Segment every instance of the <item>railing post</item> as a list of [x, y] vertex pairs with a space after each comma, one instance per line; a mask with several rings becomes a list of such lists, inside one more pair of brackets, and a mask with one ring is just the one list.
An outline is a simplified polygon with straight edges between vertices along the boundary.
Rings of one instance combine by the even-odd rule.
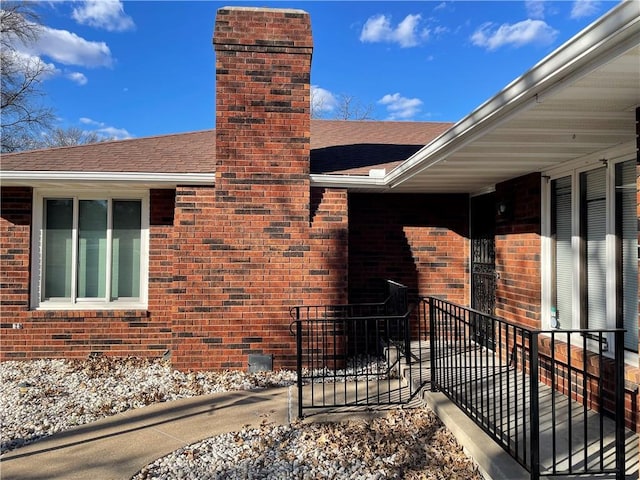
[[298, 418], [303, 418], [303, 403], [302, 386], [303, 382], [302, 369], [302, 322], [300, 318], [300, 306], [296, 310], [296, 349], [297, 369], [298, 409]]
[[531, 480], [538, 480], [540, 476], [540, 467], [539, 463], [540, 457], [540, 429], [539, 416], [540, 412], [539, 407], [538, 373], [539, 368], [538, 353], [538, 332], [530, 332], [529, 339], [529, 353], [530, 357], [529, 361], [530, 373], [529, 371], [530, 389], [530, 439], [531, 443], [530, 450], [530, 466]]
[[404, 340], [405, 346], [404, 344], [405, 354], [405, 361], [406, 365], [411, 365], [411, 342], [410, 319], [410, 312], [404, 312], [404, 316], [403, 320], [404, 324]]
[[436, 356], [435, 352], [436, 348], [435, 315], [435, 308], [433, 298], [429, 296], [428, 300], [429, 310], [429, 320], [430, 356], [430, 369], [431, 391], [437, 391], [438, 389], [436, 386]]
[[624, 331], [616, 330], [614, 333], [615, 355], [615, 372], [614, 376], [615, 394], [615, 409], [616, 449], [616, 480], [623, 480], [625, 476], [625, 424], [624, 401]]

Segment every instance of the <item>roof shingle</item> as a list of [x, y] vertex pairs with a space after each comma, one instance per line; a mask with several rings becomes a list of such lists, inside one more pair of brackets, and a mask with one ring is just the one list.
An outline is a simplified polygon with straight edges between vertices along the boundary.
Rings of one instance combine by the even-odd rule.
[[[215, 130], [202, 131], [98, 143], [78, 146], [36, 150], [2, 155], [0, 171], [98, 172], [183, 173], [213, 173], [215, 169]], [[452, 123], [311, 120], [311, 172], [316, 173], [333, 173], [356, 174], [365, 173], [373, 166], [384, 164], [396, 165], [448, 129]]]

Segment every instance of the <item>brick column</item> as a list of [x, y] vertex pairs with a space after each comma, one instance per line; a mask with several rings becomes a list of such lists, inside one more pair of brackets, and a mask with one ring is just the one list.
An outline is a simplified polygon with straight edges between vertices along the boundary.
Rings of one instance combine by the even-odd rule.
[[174, 270], [176, 298], [173, 326], [174, 364], [179, 368], [246, 368], [249, 354], [274, 355], [274, 368], [295, 366], [295, 339], [289, 332], [291, 306], [308, 302], [336, 303], [338, 297], [346, 294], [346, 251], [347, 205], [346, 192], [327, 192], [319, 199], [312, 220], [309, 172], [310, 144], [310, 73], [312, 41], [309, 15], [299, 10], [233, 7], [218, 10], [213, 41], [216, 54], [216, 124], [215, 187], [178, 188], [176, 208], [177, 261]]

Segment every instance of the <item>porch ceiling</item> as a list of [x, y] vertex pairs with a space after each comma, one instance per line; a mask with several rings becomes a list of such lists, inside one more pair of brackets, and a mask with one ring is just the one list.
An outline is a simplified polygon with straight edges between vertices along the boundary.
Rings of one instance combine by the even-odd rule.
[[640, 3], [628, 2], [583, 33], [542, 61], [440, 137], [410, 158], [387, 175], [386, 186], [397, 192], [445, 192], [476, 193], [491, 189], [499, 182], [533, 172], [542, 172], [575, 159], [591, 160], [605, 158], [605, 153], [613, 148], [620, 152], [635, 151], [636, 133], [636, 109], [640, 103]]

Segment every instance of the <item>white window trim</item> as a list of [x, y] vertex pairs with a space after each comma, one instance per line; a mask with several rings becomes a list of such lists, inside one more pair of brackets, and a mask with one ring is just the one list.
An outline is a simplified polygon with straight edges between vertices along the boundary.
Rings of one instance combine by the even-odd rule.
[[[615, 201], [615, 165], [622, 162], [636, 159], [635, 144], [625, 144], [605, 152], [592, 156], [563, 164], [562, 166], [543, 173], [542, 181], [541, 224], [542, 241], [541, 250], [541, 271], [542, 277], [541, 290], [542, 305], [541, 326], [543, 330], [553, 330], [562, 331], [562, 328], [552, 328], [551, 323], [551, 315], [552, 271], [551, 267], [552, 253], [551, 226], [551, 181], [563, 177], [572, 176], [572, 248], [574, 255], [578, 256], [579, 232], [579, 191], [577, 187], [580, 173], [603, 166], [603, 158], [607, 161], [606, 206], [606, 221], [607, 229], [606, 240], [607, 268], [606, 289], [607, 298], [616, 299], [616, 273], [615, 252], [616, 247], [615, 218], [611, 213], [614, 209]], [[581, 262], [574, 258], [573, 286], [575, 299], [580, 297], [580, 274]], [[609, 328], [614, 328], [616, 320], [616, 300], [607, 302], [606, 316]], [[573, 326], [564, 328], [578, 329], [581, 310], [581, 302], [573, 302]], [[639, 353], [624, 350], [625, 363], [637, 366], [639, 359]], [[615, 348], [612, 333], [608, 337], [609, 350], [603, 354], [613, 357]], [[583, 342], [579, 341], [574, 344], [581, 347]]]
[[[30, 307], [35, 310], [132, 310], [147, 309], [148, 303], [149, 248], [149, 218], [150, 212], [149, 201], [149, 190], [125, 189], [127, 190], [113, 189], [98, 190], [92, 189], [80, 189], [70, 186], [69, 188], [47, 189], [34, 189], [33, 195], [32, 222], [31, 292], [30, 299]], [[78, 200], [102, 198], [136, 200], [141, 200], [141, 254], [140, 277], [140, 298], [135, 300], [127, 299], [111, 301], [103, 300], [70, 298], [72, 300], [62, 299], [42, 300], [42, 280], [44, 236], [43, 223], [43, 209], [44, 199], [49, 197], [68, 198], [74, 198], [74, 225], [77, 225], [78, 210], [77, 205]], [[76, 285], [76, 267], [71, 269], [72, 285]], [[72, 232], [72, 241], [77, 244], [77, 231], [75, 228]], [[76, 248], [72, 252], [72, 265], [76, 265]], [[109, 252], [107, 262], [111, 261]], [[76, 290], [72, 289], [72, 297]]]

